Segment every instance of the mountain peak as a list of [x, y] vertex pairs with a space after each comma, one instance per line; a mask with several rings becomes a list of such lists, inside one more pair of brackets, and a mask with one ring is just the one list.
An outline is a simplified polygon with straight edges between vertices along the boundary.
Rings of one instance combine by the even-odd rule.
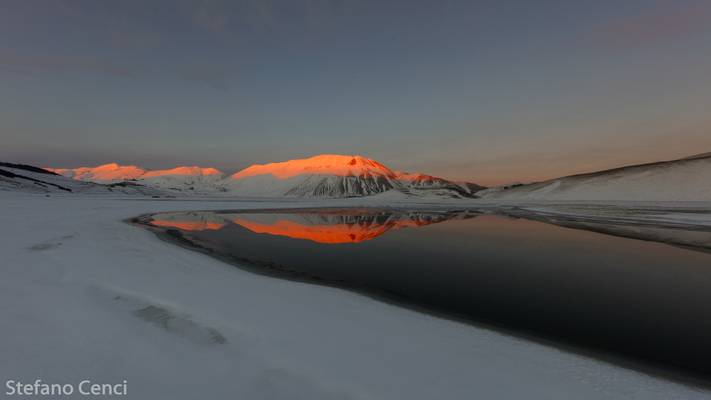
[[230, 186], [233, 191], [242, 195], [259, 196], [330, 197], [358, 197], [393, 191], [409, 195], [423, 195], [427, 194], [450, 197], [472, 197], [479, 186], [472, 184], [463, 185], [451, 182], [444, 179], [422, 174], [397, 172], [374, 160], [358, 155], [321, 154], [307, 158], [267, 164], [255, 164], [230, 176]]
[[300, 175], [324, 175], [347, 176], [379, 176], [394, 177], [396, 173], [385, 166], [371, 159], [358, 155], [322, 154], [303, 159], [298, 159], [266, 164], [255, 164], [232, 175], [231, 179], [239, 179], [263, 175], [270, 175], [278, 179], [288, 179]]
[[[114, 162], [115, 163], [109, 163], [100, 165], [96, 167], [94, 167], [94, 169], [101, 170], [106, 170], [122, 168], [120, 165]], [[122, 166], [126, 168], [129, 167], [135, 167], [133, 166]], [[86, 167], [89, 168], [91, 167]]]
[[70, 169], [64, 168], [46, 168], [49, 170], [58, 174], [78, 180], [96, 182], [111, 182], [135, 179], [143, 175], [146, 171], [136, 166], [132, 165], [123, 166], [116, 163], [108, 163], [94, 167], [82, 167]]

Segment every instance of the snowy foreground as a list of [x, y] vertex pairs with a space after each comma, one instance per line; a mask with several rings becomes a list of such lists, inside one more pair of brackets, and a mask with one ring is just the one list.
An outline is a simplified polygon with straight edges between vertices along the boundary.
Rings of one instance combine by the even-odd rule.
[[0, 221], [5, 229], [0, 246], [3, 262], [0, 283], [0, 314], [3, 320], [0, 342], [0, 378], [27, 382], [76, 383], [85, 379], [103, 383], [127, 382], [128, 398], [164, 399], [228, 398], [247, 399], [438, 399], [491, 398], [532, 399], [711, 399], [711, 393], [500, 333], [415, 312], [346, 291], [255, 275], [200, 254], [162, 241], [149, 232], [121, 221], [143, 213], [164, 211], [366, 204], [367, 200], [263, 202], [253, 201], [162, 200], [79, 195], [51, 196], [0, 192]]

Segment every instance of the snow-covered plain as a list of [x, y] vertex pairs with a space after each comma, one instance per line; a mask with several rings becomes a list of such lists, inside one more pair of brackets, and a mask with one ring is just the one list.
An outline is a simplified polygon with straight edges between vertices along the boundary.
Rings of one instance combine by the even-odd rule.
[[343, 290], [265, 277], [241, 270], [204, 255], [159, 240], [152, 233], [123, 222], [126, 218], [157, 211], [382, 204], [382, 198], [309, 201], [170, 200], [80, 195], [40, 195], [0, 192], [0, 222], [5, 229], [0, 247], [3, 260], [0, 284], [0, 315], [3, 320], [0, 342], [0, 377], [14, 380], [76, 383], [83, 379], [116, 383], [128, 380], [128, 398], [360, 399], [506, 398], [515, 399], [710, 399], [711, 392], [645, 374], [493, 331], [416, 312]]

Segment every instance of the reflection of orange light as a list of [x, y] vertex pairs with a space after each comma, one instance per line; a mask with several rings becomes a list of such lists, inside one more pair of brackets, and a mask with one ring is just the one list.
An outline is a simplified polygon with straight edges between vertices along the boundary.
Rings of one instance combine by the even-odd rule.
[[397, 229], [409, 226], [421, 226], [430, 222], [408, 220], [390, 221], [384, 224], [334, 224], [328, 225], [324, 224], [306, 225], [287, 220], [281, 219], [269, 224], [261, 223], [247, 220], [237, 217], [233, 222], [256, 233], [262, 233], [312, 241], [318, 243], [332, 244], [345, 243], [357, 243], [373, 239], [392, 229]]
[[162, 220], [157, 220], [153, 219], [150, 223], [155, 226], [171, 228], [175, 228], [187, 231], [217, 230], [221, 229], [227, 224], [219, 222], [199, 221], [184, 221]]

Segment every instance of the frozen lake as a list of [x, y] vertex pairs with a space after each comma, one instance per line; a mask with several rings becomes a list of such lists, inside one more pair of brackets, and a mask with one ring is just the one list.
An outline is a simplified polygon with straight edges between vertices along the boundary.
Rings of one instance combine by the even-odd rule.
[[[361, 208], [357, 209], [331, 209], [185, 212], [154, 214], [148, 223], [177, 241], [259, 273], [347, 288], [420, 310], [477, 323], [496, 326], [508, 331], [587, 349], [599, 354], [622, 355], [657, 366], [679, 367], [708, 375], [711, 371], [711, 289], [711, 253], [579, 229], [566, 228], [534, 220], [474, 211], [412, 211]], [[699, 234], [677, 230], [679, 236]], [[647, 236], [652, 227], [644, 226]]]

